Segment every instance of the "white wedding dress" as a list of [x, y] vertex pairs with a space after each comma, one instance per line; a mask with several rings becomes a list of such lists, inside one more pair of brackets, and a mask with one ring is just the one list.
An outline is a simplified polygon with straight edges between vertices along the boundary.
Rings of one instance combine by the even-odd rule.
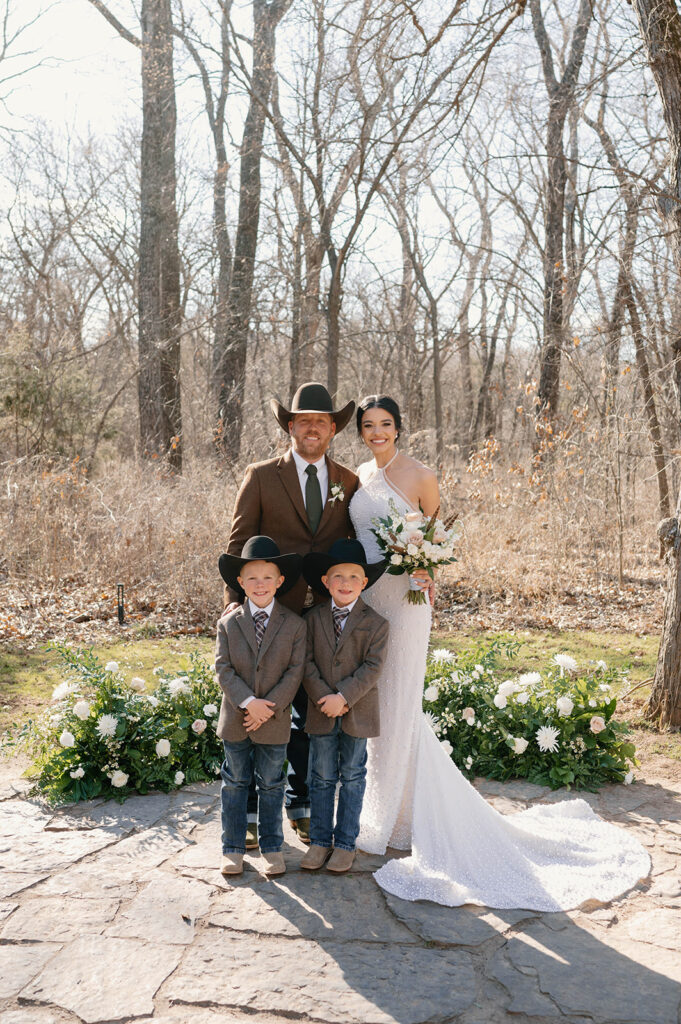
[[[381, 734], [368, 742], [367, 784], [357, 848], [382, 855], [388, 847], [411, 851], [410, 857], [389, 861], [373, 875], [384, 890], [406, 900], [429, 900], [452, 906], [470, 903], [491, 907], [557, 911], [575, 908], [590, 898], [606, 902], [625, 892], [649, 873], [650, 858], [640, 843], [623, 829], [603, 822], [582, 799], [539, 805], [513, 815], [500, 815], [476, 792], [447, 755], [422, 712], [422, 698], [431, 616], [430, 606], [413, 606], [405, 600], [409, 577], [384, 574], [362, 597], [391, 623], [388, 656], [379, 685]], [[383, 557], [371, 529], [374, 517], [387, 515], [392, 501], [401, 514], [414, 509], [373, 460], [358, 469], [361, 485], [350, 502], [350, 517], [370, 563]]]

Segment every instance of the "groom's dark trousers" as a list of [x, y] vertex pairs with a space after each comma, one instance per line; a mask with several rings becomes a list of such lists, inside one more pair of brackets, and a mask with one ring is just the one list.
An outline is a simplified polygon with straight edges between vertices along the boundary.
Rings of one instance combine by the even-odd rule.
[[[349, 502], [359, 483], [354, 473], [326, 456], [329, 497], [334, 484], [340, 485], [342, 496], [326, 502], [315, 534], [310, 531], [297, 469], [290, 449], [285, 455], [248, 466], [235, 503], [227, 553], [239, 555], [245, 543], [253, 536], [262, 534], [272, 537], [283, 554], [294, 552], [303, 555], [311, 551], [326, 551], [337, 539], [355, 536], [348, 513]], [[288, 771], [286, 794], [286, 812], [290, 819], [309, 817], [309, 797], [307, 784], [309, 740], [304, 730], [307, 698], [302, 686], [293, 701], [291, 736], [287, 747]], [[277, 600], [300, 615], [309, 601], [307, 583], [301, 578], [293, 588]], [[257, 799], [254, 786], [249, 794], [248, 821], [254, 821], [257, 816]], [[241, 601], [242, 596], [225, 586], [225, 604]], [[324, 599], [314, 594], [314, 604]]]

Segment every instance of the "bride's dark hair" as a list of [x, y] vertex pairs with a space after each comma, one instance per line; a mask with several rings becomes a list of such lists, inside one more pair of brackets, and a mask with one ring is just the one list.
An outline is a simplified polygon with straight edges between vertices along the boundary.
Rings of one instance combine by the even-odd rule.
[[364, 413], [373, 408], [379, 408], [384, 410], [390, 414], [394, 421], [397, 432], [397, 438], [399, 438], [402, 426], [402, 419], [400, 410], [396, 401], [387, 395], [380, 395], [376, 394], [366, 396], [360, 400], [357, 407], [356, 416], [357, 433], [361, 436], [362, 420]]

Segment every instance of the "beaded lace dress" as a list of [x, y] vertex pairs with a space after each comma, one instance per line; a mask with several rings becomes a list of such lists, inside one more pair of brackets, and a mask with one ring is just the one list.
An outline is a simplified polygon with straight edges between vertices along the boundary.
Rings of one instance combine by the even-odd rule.
[[[366, 852], [384, 854], [388, 847], [412, 851], [409, 857], [389, 861], [373, 875], [384, 890], [406, 900], [430, 900], [450, 907], [470, 903], [496, 908], [555, 911], [571, 909], [592, 898], [607, 902], [629, 889], [649, 873], [650, 858], [638, 841], [621, 828], [603, 822], [581, 798], [537, 806], [509, 816], [499, 814], [476, 791], [449, 758], [422, 712], [422, 697], [431, 614], [430, 606], [413, 606], [405, 600], [409, 577], [384, 574], [362, 597], [390, 622], [390, 647], [379, 685], [381, 735], [368, 741], [367, 785], [357, 846]], [[360, 487], [351, 500], [349, 514], [370, 563], [383, 557], [371, 529], [373, 518], [387, 515], [391, 501], [401, 514], [414, 509], [374, 461], [359, 466]]]

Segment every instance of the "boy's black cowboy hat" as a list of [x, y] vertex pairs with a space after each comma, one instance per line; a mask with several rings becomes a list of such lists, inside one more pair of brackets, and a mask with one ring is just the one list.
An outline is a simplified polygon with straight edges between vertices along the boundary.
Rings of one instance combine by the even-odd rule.
[[284, 577], [284, 581], [277, 591], [278, 596], [291, 589], [299, 579], [302, 567], [302, 559], [300, 555], [292, 553], [282, 555], [279, 548], [273, 539], [264, 535], [258, 535], [249, 539], [243, 547], [240, 556], [223, 553], [219, 559], [219, 571], [226, 584], [239, 594], [241, 601], [245, 600], [245, 595], [237, 579], [246, 563], [257, 561], [263, 561], [275, 563]]
[[323, 384], [316, 382], [308, 382], [303, 384], [297, 389], [291, 404], [291, 409], [287, 409], [280, 401], [275, 398], [271, 399], [270, 406], [277, 420], [285, 433], [289, 433], [288, 423], [294, 415], [302, 413], [322, 413], [331, 415], [336, 425], [336, 432], [340, 432], [347, 425], [353, 414], [356, 404], [352, 401], [339, 410], [334, 410], [331, 396]]
[[368, 579], [367, 588], [377, 581], [387, 568], [387, 560], [382, 560], [375, 563], [367, 563], [365, 550], [359, 540], [349, 539], [339, 539], [333, 543], [327, 552], [311, 552], [303, 557], [303, 576], [310, 587], [318, 593], [328, 597], [329, 592], [322, 582], [321, 577], [327, 574], [334, 565], [350, 563], [360, 565]]

